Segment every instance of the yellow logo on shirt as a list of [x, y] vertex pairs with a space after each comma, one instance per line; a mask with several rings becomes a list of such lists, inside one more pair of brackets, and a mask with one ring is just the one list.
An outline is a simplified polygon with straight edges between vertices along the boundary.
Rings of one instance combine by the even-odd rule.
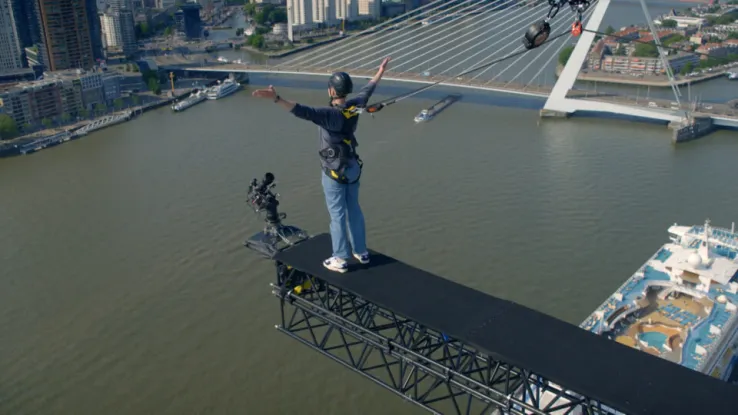
[[356, 107], [357, 106], [352, 106], [342, 110], [342, 114], [343, 114], [345, 118], [349, 119], [353, 117], [357, 116], [360, 114]]

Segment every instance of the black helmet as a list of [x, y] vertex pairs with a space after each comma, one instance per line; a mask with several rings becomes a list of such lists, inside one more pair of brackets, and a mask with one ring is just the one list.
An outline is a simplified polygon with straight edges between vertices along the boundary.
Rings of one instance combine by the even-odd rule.
[[336, 93], [337, 97], [344, 97], [353, 92], [353, 83], [350, 77], [347, 73], [343, 72], [337, 72], [333, 73], [329, 81], [329, 86], [334, 88]]

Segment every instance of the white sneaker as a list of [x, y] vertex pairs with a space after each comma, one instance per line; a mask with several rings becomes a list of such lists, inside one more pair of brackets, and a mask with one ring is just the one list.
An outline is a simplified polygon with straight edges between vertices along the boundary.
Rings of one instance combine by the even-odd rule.
[[348, 270], [348, 265], [346, 261], [340, 258], [332, 257], [324, 260], [323, 265], [328, 269], [332, 271], [344, 273]]
[[370, 261], [369, 253], [367, 252], [366, 252], [362, 254], [358, 254], [354, 253], [353, 256], [362, 264], [368, 264]]

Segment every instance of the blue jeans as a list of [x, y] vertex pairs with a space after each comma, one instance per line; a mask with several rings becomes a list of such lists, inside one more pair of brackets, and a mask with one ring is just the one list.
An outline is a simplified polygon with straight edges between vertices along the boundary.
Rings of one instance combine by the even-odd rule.
[[[331, 220], [330, 225], [330, 231], [332, 242], [333, 256], [344, 259], [349, 259], [352, 253], [349, 244], [353, 247], [353, 253], [362, 254], [367, 252], [364, 216], [359, 205], [359, 182], [351, 184], [341, 184], [322, 173], [322, 184], [324, 191], [327, 205]], [[356, 179], [361, 172], [357, 164], [347, 168], [344, 174], [352, 181]]]

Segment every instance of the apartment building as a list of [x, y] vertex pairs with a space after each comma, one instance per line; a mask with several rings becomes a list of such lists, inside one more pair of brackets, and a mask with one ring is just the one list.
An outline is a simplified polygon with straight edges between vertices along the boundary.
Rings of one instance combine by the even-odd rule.
[[69, 70], [45, 74], [46, 79], [57, 80], [65, 84], [71, 85], [80, 92], [81, 101], [82, 107], [89, 110], [93, 109], [95, 105], [106, 103], [103, 85], [102, 72], [88, 72], [81, 70]]
[[[656, 74], [665, 72], [661, 59], [657, 57], [644, 57], [622, 56], [604, 55], [598, 65], [600, 70], [608, 72], [612, 72], [642, 74]], [[690, 63], [693, 65], [699, 64], [699, 56], [692, 54], [686, 53], [667, 58], [669, 65], [673, 71], [678, 72], [685, 66]]]
[[126, 56], [131, 55], [136, 52], [138, 47], [135, 35], [135, 26], [133, 13], [130, 9], [124, 8], [109, 8], [100, 18], [104, 43], [107, 49], [116, 49], [122, 51]]
[[85, 2], [77, 0], [37, 0], [38, 9], [41, 23], [43, 44], [46, 45], [42, 49], [45, 54], [44, 61], [47, 70], [53, 71], [76, 68], [88, 69], [94, 65], [94, 57], [89, 24]]
[[19, 128], [23, 130], [26, 125], [32, 125], [40, 123], [44, 119], [51, 119], [61, 115], [63, 111], [59, 81], [44, 80], [25, 83], [16, 85], [4, 90], [0, 90], [0, 99], [3, 102], [5, 113], [14, 119]]
[[359, 17], [378, 19], [381, 15], [381, 0], [358, 0], [358, 13]]
[[65, 115], [78, 116], [83, 109], [92, 110], [98, 104], [112, 105], [113, 101], [121, 96], [121, 76], [115, 73], [89, 72], [78, 70], [68, 70], [51, 73], [45, 73], [45, 80], [21, 83], [7, 86], [0, 90], [0, 99], [4, 103], [5, 113], [12, 117], [21, 129], [25, 125], [39, 125], [43, 119], [57, 119]]
[[730, 39], [720, 43], [707, 43], [703, 45], [696, 49], [697, 53], [707, 54], [700, 57], [704, 60], [710, 57], [719, 58], [723, 58], [729, 55], [734, 54], [738, 54], [738, 40], [734, 39]]
[[307, 28], [313, 25], [313, 14], [312, 10], [313, 0], [287, 0], [287, 8], [288, 18], [294, 27], [298, 28]]

